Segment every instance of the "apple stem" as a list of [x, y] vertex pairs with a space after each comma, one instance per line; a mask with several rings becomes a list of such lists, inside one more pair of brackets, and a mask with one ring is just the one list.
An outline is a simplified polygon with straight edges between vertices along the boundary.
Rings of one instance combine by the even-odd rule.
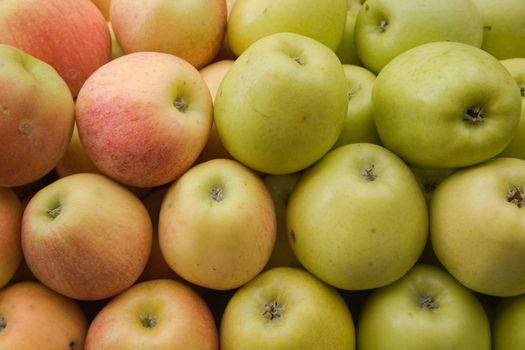
[[210, 196], [214, 201], [219, 202], [223, 200], [224, 198], [224, 191], [222, 187], [220, 186], [215, 186], [211, 188], [209, 192]]
[[378, 177], [376, 173], [375, 175], [374, 169], [374, 165], [370, 165], [372, 166], [369, 168], [362, 169], [361, 174], [365, 179], [366, 181], [370, 181], [371, 182], [375, 180]]
[[484, 122], [485, 116], [485, 111], [483, 107], [478, 105], [467, 109], [467, 110], [464, 116], [463, 120], [470, 123], [474, 125], [479, 124]]
[[4, 316], [0, 316], [0, 333], [2, 333], [2, 332], [7, 326], [7, 320]]
[[54, 219], [55, 218], [59, 216], [61, 212], [62, 208], [62, 207], [59, 203], [59, 205], [52, 209], [48, 210], [47, 209], [47, 214]]
[[424, 296], [418, 300], [418, 304], [421, 309], [428, 311], [433, 311], [437, 309], [439, 307], [438, 306], [435, 300], [430, 296]]
[[262, 315], [267, 317], [266, 318], [270, 321], [274, 321], [276, 319], [281, 318], [284, 312], [285, 305], [278, 303], [280, 302], [276, 299], [273, 300], [265, 304], [264, 307]]
[[157, 321], [155, 317], [152, 315], [148, 313], [145, 315], [141, 315], [140, 318], [141, 324], [146, 328], [153, 328], [157, 325]]
[[507, 194], [507, 200], [509, 203], [513, 203], [515, 205], [519, 208], [524, 204], [525, 204], [525, 194], [521, 186], [512, 185]]
[[175, 108], [181, 112], [183, 112], [187, 109], [188, 105], [183, 97], [179, 97], [175, 100], [174, 104]]

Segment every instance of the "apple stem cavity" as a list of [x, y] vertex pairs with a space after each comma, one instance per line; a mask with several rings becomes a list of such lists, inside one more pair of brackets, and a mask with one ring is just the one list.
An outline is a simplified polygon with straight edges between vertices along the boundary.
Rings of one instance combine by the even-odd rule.
[[509, 203], [513, 203], [515, 205], [519, 208], [521, 208], [525, 203], [525, 194], [522, 187], [520, 186], [512, 185], [507, 194], [507, 200]]
[[52, 209], [47, 210], [47, 214], [53, 219], [57, 217], [61, 214], [62, 206], [63, 205], [59, 204], [57, 206]]
[[291, 58], [295, 61], [300, 65], [304, 65], [305, 64], [304, 60], [300, 57], [299, 56], [295, 56]]
[[361, 172], [362, 177], [367, 181], [371, 182], [375, 180], [378, 177], [374, 170], [375, 170], [374, 164], [373, 166], [372, 164], [370, 168], [368, 168], [362, 169]]
[[186, 101], [183, 97], [178, 97], [174, 102], [174, 104], [175, 108], [181, 112], [184, 112], [188, 107], [188, 105]]
[[0, 334], [4, 331], [7, 326], [7, 320], [4, 316], [0, 316]]
[[211, 188], [209, 192], [210, 196], [213, 200], [217, 202], [221, 202], [224, 198], [224, 191], [222, 187], [220, 186], [215, 186]]
[[464, 115], [464, 116], [463, 120], [473, 125], [475, 125], [483, 123], [485, 119], [485, 111], [483, 107], [484, 106], [477, 105], [470, 108], [469, 107]]
[[419, 298], [417, 302], [419, 307], [424, 310], [433, 312], [434, 311], [438, 308], [438, 304], [436, 302], [433, 297], [427, 295], [420, 298]]
[[285, 307], [286, 306], [282, 304], [276, 299], [264, 304], [263, 312], [262, 315], [266, 317], [268, 321], [273, 322], [277, 319], [279, 319], [283, 316]]
[[153, 328], [157, 325], [157, 321], [155, 317], [149, 313], [145, 314], [147, 315], [141, 315], [140, 318], [141, 323], [143, 327], [148, 328]]

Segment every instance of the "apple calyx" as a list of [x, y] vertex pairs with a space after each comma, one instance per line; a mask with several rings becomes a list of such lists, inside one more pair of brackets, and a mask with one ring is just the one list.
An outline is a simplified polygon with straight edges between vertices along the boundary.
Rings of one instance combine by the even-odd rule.
[[7, 319], [3, 316], [0, 315], [0, 334], [4, 331], [7, 326]]
[[475, 105], [475, 106], [468, 108], [463, 118], [464, 121], [469, 123], [473, 125], [475, 125], [483, 123], [485, 119], [485, 111], [482, 105]]
[[436, 310], [439, 307], [437, 303], [433, 297], [428, 295], [419, 298], [417, 301], [418, 306], [423, 310], [432, 312]]
[[217, 202], [221, 202], [224, 198], [224, 191], [222, 187], [220, 186], [215, 186], [210, 189], [209, 194], [212, 199]]
[[299, 56], [295, 56], [291, 58], [298, 63], [300, 65], [305, 65], [305, 64], [304, 60], [300, 57]]
[[175, 108], [181, 112], [184, 112], [188, 107], [188, 105], [186, 101], [183, 97], [177, 97], [174, 102], [174, 104]]
[[62, 206], [60, 203], [59, 205], [58, 205], [52, 209], [47, 210], [47, 214], [53, 219], [57, 217], [61, 214]]
[[25, 120], [21, 122], [20, 123], [18, 127], [19, 132], [26, 135], [29, 134], [32, 129], [32, 127], [29, 121]]
[[381, 20], [381, 21], [379, 25], [379, 29], [381, 33], [385, 32], [388, 26], [389, 22], [385, 19]]
[[271, 301], [266, 303], [265, 302], [262, 315], [266, 317], [268, 321], [272, 322], [282, 317], [284, 313], [285, 305], [280, 303], [279, 303], [278, 299], [275, 299]]
[[515, 205], [519, 208], [521, 208], [525, 203], [525, 192], [524, 192], [522, 187], [520, 186], [512, 185], [507, 193], [507, 200], [509, 203], [513, 203]]
[[149, 313], [140, 316], [140, 321], [143, 327], [148, 328], [153, 328], [157, 325], [157, 321], [155, 317]]
[[361, 174], [363, 178], [367, 181], [371, 182], [375, 180], [378, 176], [375, 172], [374, 169], [374, 165], [370, 165], [372, 166], [369, 168], [365, 168], [361, 170]]

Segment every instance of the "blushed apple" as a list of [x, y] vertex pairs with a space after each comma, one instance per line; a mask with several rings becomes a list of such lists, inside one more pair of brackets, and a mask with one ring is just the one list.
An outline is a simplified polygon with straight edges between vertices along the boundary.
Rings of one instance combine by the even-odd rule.
[[169, 266], [180, 276], [191, 283], [211, 289], [226, 290], [239, 287], [255, 277], [266, 265], [271, 255], [275, 240], [276, 230], [276, 219], [272, 199], [262, 180], [251, 170], [234, 160], [228, 159], [214, 159], [194, 166], [171, 185], [163, 200], [159, 218], [159, 242], [162, 253]]
[[[36, 181], [43, 177], [54, 168], [64, 153], [71, 137], [74, 123], [74, 102], [68, 87], [64, 81], [50, 65], [12, 46], [0, 44], [0, 85], [10, 87], [0, 92], [0, 135], [3, 151], [0, 155], [0, 187], [14, 187], [28, 184]], [[0, 18], [2, 15], [1, 8], [6, 2], [1, 2], [0, 7]]]
[[512, 76], [498, 60], [485, 51], [470, 45], [454, 42], [434, 42], [421, 45], [401, 54], [388, 63], [378, 75], [373, 88], [372, 99], [374, 115], [377, 131], [384, 146], [397, 154], [413, 167], [426, 168], [456, 168], [468, 166], [485, 161], [497, 155], [511, 142], [519, 122], [521, 101], [520, 95]]
[[146, 265], [151, 250], [152, 234], [152, 225], [147, 211], [141, 201], [128, 190], [105, 176], [98, 174], [82, 173], [61, 178], [39, 190], [30, 200], [23, 213], [21, 234], [23, 254], [30, 269], [37, 278], [48, 287], [68, 297], [83, 300], [99, 300], [113, 296], [129, 287], [136, 281]]
[[318, 160], [333, 146], [341, 131], [345, 120], [348, 102], [347, 92], [348, 87], [342, 66], [335, 53], [319, 42], [308, 37], [292, 33], [278, 33], [262, 38], [250, 46], [235, 62], [221, 82], [215, 101], [214, 112], [215, 123], [221, 141], [226, 149], [233, 157], [249, 167], [262, 173], [281, 174], [297, 172], [311, 165]]
[[106, 63], [110, 59], [111, 47], [110, 37], [105, 18], [95, 5], [89, 0], [66, 1], [62, 0], [9, 0], [0, 2], [0, 43], [12, 45], [37, 58], [51, 65], [65, 81], [69, 87], [73, 96], [76, 96], [80, 88], [88, 77], [99, 67]]
[[111, 0], [110, 11], [110, 20], [117, 39], [125, 53], [148, 51], [165, 52], [179, 57], [187, 61], [197, 68], [203, 67], [212, 61], [217, 54], [222, 44], [226, 27], [227, 6], [225, 0], [194, 0], [190, 1], [152, 0], [145, 2], [139, 2], [131, 0]]
[[20, 230], [22, 214], [23, 209], [20, 200], [11, 188], [0, 188], [0, 289], [6, 285], [12, 278], [20, 265], [22, 258], [22, 253], [20, 239]]
[[139, 283], [134, 285], [109, 301], [95, 317], [89, 327], [86, 339], [85, 350], [124, 350], [140, 348], [151, 350], [186, 349], [196, 349], [209, 350], [218, 349], [218, 331], [209, 308], [202, 298], [192, 289], [180, 282], [168, 279], [161, 279]]
[[152, 52], [138, 52], [120, 57], [104, 65], [88, 79], [80, 91], [76, 104], [76, 121], [81, 142], [90, 159], [101, 172], [123, 184], [139, 187], [154, 187], [169, 183], [186, 171], [197, 158], [207, 141], [211, 126], [213, 114], [213, 106], [209, 91], [198, 70], [181, 58], [166, 53]]
[[75, 350], [84, 348], [84, 342], [87, 330], [87, 321], [79, 305], [74, 301], [49, 289], [40, 283], [36, 282], [19, 282], [0, 289], [0, 349], [5, 350], [40, 349], [44, 346], [47, 349], [62, 349]]

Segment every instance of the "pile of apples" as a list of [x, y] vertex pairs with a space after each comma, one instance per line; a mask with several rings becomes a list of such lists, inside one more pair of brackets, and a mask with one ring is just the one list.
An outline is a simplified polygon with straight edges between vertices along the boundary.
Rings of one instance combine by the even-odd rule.
[[0, 350], [263, 349], [414, 349], [509, 350], [525, 348], [525, 77], [525, 0], [145, 0], [4, 0], [0, 2], [0, 288]]

